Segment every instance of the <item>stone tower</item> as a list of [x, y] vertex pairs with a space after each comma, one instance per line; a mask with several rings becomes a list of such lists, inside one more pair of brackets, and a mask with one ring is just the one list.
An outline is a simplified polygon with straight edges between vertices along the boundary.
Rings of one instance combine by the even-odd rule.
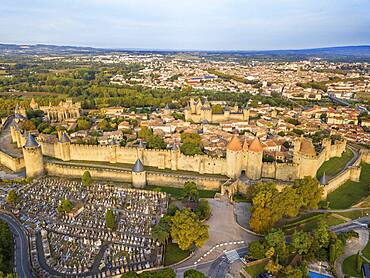
[[138, 188], [144, 188], [146, 184], [146, 171], [145, 173], [144, 167], [140, 159], [137, 159], [135, 164], [132, 169], [132, 183], [133, 187]]
[[44, 173], [44, 168], [43, 157], [40, 144], [38, 144], [34, 137], [29, 133], [25, 144], [23, 147], [23, 153], [25, 164], [26, 172], [26, 176], [32, 178], [38, 177], [43, 175]]
[[262, 162], [263, 154], [263, 147], [261, 143], [257, 137], [255, 137], [248, 149], [248, 160], [246, 172], [246, 176], [250, 179], [256, 180], [261, 178], [262, 169], [262, 165], [263, 161]]
[[227, 176], [231, 178], [237, 178], [240, 176], [242, 168], [242, 161], [243, 155], [242, 150], [242, 146], [239, 139], [236, 134], [234, 135], [227, 147], [226, 152], [227, 172]]
[[180, 151], [176, 144], [177, 143], [173, 143], [171, 150], [171, 170], [172, 170], [176, 171], [178, 168], [178, 158], [180, 154]]
[[65, 131], [61, 136], [59, 142], [61, 158], [63, 161], [67, 161], [71, 160], [70, 149], [71, 142], [70, 139], [66, 133]]

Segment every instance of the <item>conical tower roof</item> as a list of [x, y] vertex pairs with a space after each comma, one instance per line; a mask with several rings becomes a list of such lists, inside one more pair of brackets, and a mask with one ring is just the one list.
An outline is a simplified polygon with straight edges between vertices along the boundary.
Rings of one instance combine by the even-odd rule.
[[28, 148], [32, 148], [39, 147], [39, 145], [32, 134], [30, 133], [28, 133], [28, 136], [25, 144], [24, 147]]
[[320, 184], [322, 185], [326, 185], [327, 183], [326, 173], [324, 172], [322, 176], [320, 178]]
[[231, 140], [227, 147], [227, 150], [234, 151], [240, 151], [242, 150], [242, 146], [240, 141], [237, 135], [234, 135]]
[[259, 139], [257, 138], [259, 137], [255, 137], [249, 147], [249, 151], [257, 152], [261, 152], [263, 151], [263, 147]]
[[144, 171], [144, 167], [140, 159], [137, 159], [134, 166], [133, 165], [132, 171], [138, 173], [138, 172], [142, 172]]
[[311, 141], [305, 138], [303, 138], [301, 139], [300, 152], [307, 155], [316, 155], [316, 152], [314, 147]]
[[60, 140], [61, 143], [70, 143], [71, 141], [66, 132], [63, 132], [62, 136]]

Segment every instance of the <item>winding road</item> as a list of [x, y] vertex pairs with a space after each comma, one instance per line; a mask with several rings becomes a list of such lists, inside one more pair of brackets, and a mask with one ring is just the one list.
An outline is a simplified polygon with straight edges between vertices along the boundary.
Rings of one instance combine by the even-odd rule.
[[15, 269], [17, 273], [19, 278], [31, 278], [35, 277], [32, 272], [32, 268], [30, 263], [28, 239], [23, 229], [13, 217], [0, 211], [0, 219], [4, 221], [9, 225], [10, 229], [14, 236], [15, 244]]

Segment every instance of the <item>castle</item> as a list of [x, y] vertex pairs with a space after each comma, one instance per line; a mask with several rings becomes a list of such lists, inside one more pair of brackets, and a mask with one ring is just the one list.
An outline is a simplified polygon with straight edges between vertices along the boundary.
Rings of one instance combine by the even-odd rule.
[[[176, 179], [180, 184], [184, 181], [180, 177], [189, 174], [199, 177], [199, 186], [215, 188], [220, 184], [209, 180], [222, 176], [224, 180], [228, 178], [237, 179], [242, 175], [251, 180], [258, 180], [262, 178], [275, 179], [283, 181], [290, 181], [307, 176], [315, 176], [318, 169], [324, 162], [332, 157], [341, 156], [346, 147], [346, 141], [336, 141], [333, 145], [330, 139], [324, 139], [322, 151], [317, 154], [311, 141], [305, 138], [298, 138], [294, 143], [293, 163], [263, 162], [263, 147], [257, 136], [253, 141], [241, 143], [238, 136], [234, 135], [227, 147], [226, 158], [216, 158], [205, 155], [188, 156], [183, 154], [175, 147], [170, 150], [161, 150], [147, 149], [143, 146], [135, 147], [123, 147], [115, 145], [104, 146], [98, 145], [88, 145], [72, 144], [66, 133], [59, 135], [59, 139], [54, 142], [40, 140], [36, 141], [31, 135], [25, 136], [15, 126], [11, 126], [12, 141], [23, 148], [24, 163], [28, 177], [35, 177], [45, 173], [70, 176], [73, 172], [75, 177], [83, 173], [82, 166], [86, 168], [88, 163], [97, 164], [106, 169], [107, 173], [100, 170], [95, 171], [95, 177], [102, 177], [107, 174], [109, 179], [110, 165], [117, 165], [116, 169], [131, 169], [130, 173], [126, 172], [121, 178], [137, 187], [142, 187], [148, 184], [158, 184], [164, 181], [160, 178], [153, 179], [155, 173], [166, 171], [175, 179], [168, 178], [165, 183], [176, 185]], [[81, 167], [78, 173], [75, 167]], [[208, 181], [201, 180], [202, 177]], [[150, 172], [145, 171], [150, 168]]]
[[245, 108], [241, 109], [236, 105], [232, 107], [225, 106], [222, 113], [213, 113], [211, 104], [206, 100], [203, 103], [199, 98], [196, 102], [193, 97], [192, 99], [191, 97], [189, 105], [185, 110], [185, 121], [191, 121], [195, 123], [207, 122], [210, 123], [221, 123], [230, 120], [234, 120], [249, 121], [249, 109]]
[[68, 119], [80, 117], [81, 113], [81, 103], [79, 102], [74, 103], [73, 104], [72, 99], [67, 99], [65, 102], [61, 101], [58, 105], [54, 106], [52, 106], [50, 102], [48, 106], [39, 106], [37, 102], [36, 102], [33, 97], [30, 103], [30, 108], [34, 110], [40, 110], [44, 112], [48, 120], [52, 122], [60, 122]]

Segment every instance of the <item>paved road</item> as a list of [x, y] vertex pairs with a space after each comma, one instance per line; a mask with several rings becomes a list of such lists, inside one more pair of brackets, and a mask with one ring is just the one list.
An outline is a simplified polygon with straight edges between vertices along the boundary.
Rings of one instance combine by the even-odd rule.
[[20, 278], [30, 278], [34, 277], [32, 273], [31, 268], [29, 257], [28, 240], [26, 235], [23, 229], [19, 225], [14, 218], [6, 214], [0, 212], [0, 219], [7, 222], [14, 236], [15, 242], [15, 256], [16, 272]]
[[[214, 260], [207, 262], [202, 263], [195, 266], [189, 266], [178, 268], [176, 268], [176, 277], [181, 278], [182, 278], [185, 271], [191, 269], [195, 269], [201, 272], [207, 276], [205, 277], [212, 278], [223, 278], [227, 275], [226, 274], [230, 268], [231, 264], [228, 260], [224, 254]], [[246, 247], [235, 250], [238, 252], [238, 253], [240, 257], [244, 257], [247, 253], [247, 249]]]
[[338, 258], [335, 263], [335, 266], [336, 272], [339, 278], [344, 278], [343, 270], [342, 269], [342, 265], [345, 259], [351, 256], [356, 254], [364, 249], [369, 239], [369, 230], [366, 228], [358, 228], [353, 230], [359, 234], [359, 238], [353, 239], [347, 242], [346, 246], [345, 246], [343, 255]]

